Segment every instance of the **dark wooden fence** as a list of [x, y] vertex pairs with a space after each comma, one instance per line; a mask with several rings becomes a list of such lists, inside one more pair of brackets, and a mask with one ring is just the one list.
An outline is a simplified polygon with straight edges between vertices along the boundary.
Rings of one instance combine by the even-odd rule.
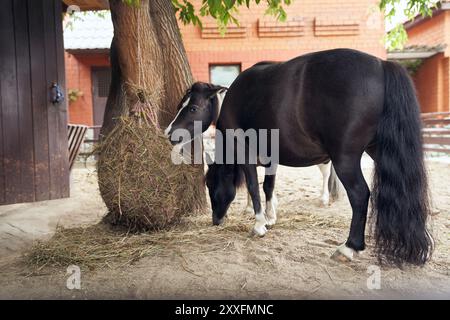
[[423, 133], [424, 147], [425, 151], [430, 152], [438, 152], [443, 153], [450, 154], [450, 112], [440, 112], [436, 113], [426, 113], [422, 114], [423, 128]]
[[97, 159], [97, 156], [93, 153], [95, 146], [99, 140], [99, 134], [101, 127], [101, 125], [95, 125], [93, 126], [89, 126], [85, 128], [90, 129], [93, 131], [93, 135], [90, 137], [85, 137], [84, 141], [83, 142], [84, 147], [82, 149], [78, 154], [80, 158], [80, 160], [84, 161], [85, 166], [87, 161], [90, 157], [94, 157], [94, 159]]
[[88, 127], [83, 125], [75, 125], [69, 124], [68, 127], [68, 136], [69, 158], [69, 168], [71, 169], [72, 168], [79, 153], [81, 145], [85, 141], [85, 137]]

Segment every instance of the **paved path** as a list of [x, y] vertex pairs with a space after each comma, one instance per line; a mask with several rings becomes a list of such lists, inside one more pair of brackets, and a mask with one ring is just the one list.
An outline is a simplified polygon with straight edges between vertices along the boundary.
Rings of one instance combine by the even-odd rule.
[[71, 196], [70, 198], [30, 203], [0, 206], [0, 257], [4, 257], [19, 252], [31, 245], [34, 240], [49, 237], [53, 234], [58, 225], [69, 226], [92, 223], [99, 220], [106, 210], [99, 196], [95, 172], [93, 168], [73, 168], [71, 175]]

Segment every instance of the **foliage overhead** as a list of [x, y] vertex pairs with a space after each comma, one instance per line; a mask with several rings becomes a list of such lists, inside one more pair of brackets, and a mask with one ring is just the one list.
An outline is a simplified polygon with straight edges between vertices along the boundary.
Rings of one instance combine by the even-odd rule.
[[[173, 5], [181, 21], [185, 24], [191, 24], [202, 26], [201, 17], [210, 16], [216, 20], [221, 31], [225, 32], [226, 26], [231, 23], [239, 25], [237, 14], [239, 7], [245, 7], [249, 8], [252, 3], [256, 4], [265, 3], [267, 7], [266, 14], [274, 16], [280, 21], [285, 21], [287, 16], [284, 7], [291, 4], [293, 0], [202, 0], [200, 8], [192, 4], [193, 0], [172, 0]], [[393, 21], [397, 13], [402, 10], [407, 19], [412, 19], [418, 15], [427, 16], [431, 16], [433, 8], [440, 2], [436, 0], [380, 0], [378, 5], [380, 10], [384, 13], [385, 21]], [[386, 46], [390, 49], [401, 49], [407, 40], [407, 35], [402, 23], [398, 22], [388, 33], [385, 38]], [[132, 6], [138, 6], [141, 0], [121, 0]]]
[[[236, 15], [238, 12], [238, 8], [243, 6], [250, 8], [251, 3], [260, 4], [263, 0], [202, 0], [201, 8], [195, 8], [191, 1], [187, 0], [172, 0], [175, 9], [179, 14], [180, 20], [186, 24], [191, 23], [202, 26], [200, 17], [211, 16], [218, 22], [219, 27], [225, 28], [230, 22], [239, 25], [239, 22]], [[292, 0], [264, 0], [267, 6], [266, 13], [276, 17], [279, 21], [285, 21], [287, 16], [284, 6], [291, 4]]]
[[[380, 12], [384, 12], [385, 22], [392, 22], [401, 9], [403, 11], [403, 15], [409, 20], [413, 19], [417, 16], [427, 17], [432, 15], [434, 9], [439, 5], [439, 1], [435, 0], [381, 0], [379, 3]], [[407, 40], [407, 34], [402, 22], [397, 22], [391, 30], [387, 34], [384, 40], [388, 49], [402, 49]]]

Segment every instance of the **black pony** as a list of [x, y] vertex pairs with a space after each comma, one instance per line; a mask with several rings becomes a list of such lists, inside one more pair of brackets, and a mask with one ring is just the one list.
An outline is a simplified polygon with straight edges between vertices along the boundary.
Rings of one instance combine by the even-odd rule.
[[[405, 69], [396, 63], [385, 61], [358, 51], [346, 49], [337, 49], [304, 55], [283, 63], [259, 63], [241, 73], [228, 90], [215, 128], [225, 136], [227, 129], [258, 129], [279, 130], [279, 164], [296, 167], [316, 165], [331, 160], [338, 176], [346, 189], [353, 212], [349, 235], [346, 242], [338, 248], [334, 257], [352, 260], [354, 253], [365, 249], [365, 234], [369, 197], [371, 196], [374, 236], [379, 257], [399, 265], [406, 263], [420, 265], [425, 263], [432, 253], [433, 241], [426, 227], [429, 208], [427, 181], [423, 160], [420, 112], [413, 85]], [[245, 163], [210, 164], [206, 179], [212, 204], [214, 224], [221, 223], [235, 195], [236, 188], [244, 175], [256, 216], [255, 233], [264, 235], [267, 221], [262, 209], [257, 178], [256, 165], [247, 157]], [[361, 171], [360, 161], [364, 150], [375, 160], [374, 182], [371, 194]], [[235, 149], [226, 145], [219, 151], [225, 154], [232, 152], [235, 159], [239, 156]], [[270, 181], [264, 188], [271, 189], [275, 181]]]
[[[185, 145], [187, 141], [182, 141], [182, 138], [174, 136], [173, 133], [180, 129], [185, 130], [189, 132], [188, 138], [189, 142], [197, 135], [201, 135], [212, 125], [216, 125], [222, 106], [228, 88], [203, 82], [195, 82], [185, 93], [178, 106], [178, 112], [172, 121], [167, 127], [165, 131], [166, 136], [170, 138], [172, 145]], [[337, 200], [342, 193], [342, 185], [339, 181], [330, 161], [317, 165], [323, 177], [322, 190], [320, 198], [320, 205], [327, 207], [330, 203], [330, 199]], [[265, 188], [266, 202], [266, 216], [270, 216], [269, 221], [269, 225], [275, 224], [276, 218], [276, 212], [277, 202], [275, 193], [272, 186], [271, 188]], [[266, 186], [275, 182], [275, 171], [270, 174], [265, 176], [264, 182]], [[246, 212], [253, 212], [252, 198], [248, 192], [247, 201]], [[201, 123], [201, 129], [194, 133], [194, 122]], [[207, 158], [210, 155], [206, 154]]]

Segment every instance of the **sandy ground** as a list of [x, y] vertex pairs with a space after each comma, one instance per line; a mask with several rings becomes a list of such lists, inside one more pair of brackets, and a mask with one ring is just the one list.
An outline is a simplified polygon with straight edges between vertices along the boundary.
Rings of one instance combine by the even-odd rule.
[[[329, 259], [336, 246], [346, 240], [351, 214], [351, 210], [346, 197], [325, 208], [319, 205], [321, 176], [317, 167], [295, 169], [280, 167], [276, 189], [279, 201], [279, 224], [270, 230], [264, 238], [252, 238], [248, 231], [252, 228], [254, 220], [252, 216], [244, 213], [246, 195], [244, 191], [240, 191], [230, 210], [228, 219], [223, 227], [210, 226], [210, 214], [192, 218], [198, 229], [198, 238], [209, 236], [206, 246], [203, 241], [196, 246], [179, 244], [168, 246], [164, 254], [144, 258], [130, 266], [113, 265], [109, 268], [91, 270], [81, 269], [81, 290], [69, 290], [66, 286], [66, 269], [42, 269], [39, 273], [31, 274], [21, 255], [35, 240], [50, 237], [58, 224], [65, 226], [89, 225], [97, 222], [106, 212], [98, 193], [95, 172], [91, 169], [75, 168], [72, 173], [72, 197], [68, 199], [0, 207], [0, 298], [42, 299], [51, 298], [129, 298], [133, 299], [162, 298], [281, 298], [293, 299], [336, 298], [376, 299], [383, 298], [450, 298], [449, 256], [450, 244], [450, 192], [449, 188], [450, 164], [432, 161], [428, 161], [434, 209], [432, 225], [437, 246], [432, 261], [422, 268], [408, 268], [401, 270], [391, 267], [381, 267], [380, 272], [380, 289], [369, 289], [367, 283], [377, 263], [372, 253], [370, 242], [367, 250], [348, 263], [342, 263]], [[366, 178], [371, 179], [371, 163], [365, 159], [363, 165]], [[237, 226], [233, 232], [225, 232], [227, 224]]]

